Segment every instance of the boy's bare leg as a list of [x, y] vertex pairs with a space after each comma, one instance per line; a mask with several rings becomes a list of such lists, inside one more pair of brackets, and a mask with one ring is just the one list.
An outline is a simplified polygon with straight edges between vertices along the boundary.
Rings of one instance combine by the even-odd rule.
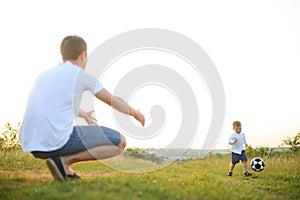
[[229, 172], [233, 172], [235, 165], [236, 164], [232, 164], [231, 163]]
[[107, 145], [95, 147], [88, 150], [69, 155], [63, 156], [61, 158], [62, 163], [64, 167], [66, 174], [72, 174], [74, 173], [70, 166], [75, 163], [82, 161], [98, 160], [103, 159], [110, 158], [120, 154], [124, 151], [126, 145], [126, 141], [124, 137], [124, 136], [121, 135], [121, 141], [119, 145], [120, 146], [111, 145]]
[[244, 173], [247, 172], [248, 172], [248, 170], [247, 161], [243, 161], [244, 169]]

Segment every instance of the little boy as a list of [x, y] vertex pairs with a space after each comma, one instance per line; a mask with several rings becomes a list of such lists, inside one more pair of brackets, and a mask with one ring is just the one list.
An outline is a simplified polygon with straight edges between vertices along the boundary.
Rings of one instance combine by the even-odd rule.
[[247, 160], [246, 153], [244, 145], [244, 143], [246, 147], [248, 146], [246, 141], [245, 134], [241, 132], [242, 128], [241, 122], [237, 121], [233, 122], [233, 129], [235, 132], [231, 134], [228, 141], [231, 146], [232, 162], [229, 169], [228, 176], [232, 176], [234, 167], [240, 160], [243, 162], [244, 168], [244, 175], [247, 176], [251, 176], [252, 174], [247, 171]]

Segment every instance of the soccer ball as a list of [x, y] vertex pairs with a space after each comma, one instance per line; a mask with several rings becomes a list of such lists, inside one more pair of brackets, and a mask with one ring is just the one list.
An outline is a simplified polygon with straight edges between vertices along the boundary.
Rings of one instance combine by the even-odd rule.
[[265, 165], [264, 161], [262, 161], [264, 160], [258, 157], [257, 157], [251, 160], [251, 167], [254, 171], [259, 172], [260, 172], [264, 169]]

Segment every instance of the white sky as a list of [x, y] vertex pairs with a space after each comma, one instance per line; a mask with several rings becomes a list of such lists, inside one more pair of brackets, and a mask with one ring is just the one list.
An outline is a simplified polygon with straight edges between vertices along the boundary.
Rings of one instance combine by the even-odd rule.
[[[10, 1], [1, 1], [0, 6], [1, 29], [0, 34], [0, 56], [1, 60], [0, 77], [0, 89], [1, 93], [0, 108], [0, 126], [7, 121], [15, 123], [22, 120], [28, 94], [33, 80], [41, 72], [55, 65], [60, 62], [59, 45], [63, 37], [67, 35], [78, 35], [84, 38], [88, 44], [89, 52], [93, 51], [101, 43], [118, 34], [135, 29], [144, 28], [160, 28], [172, 30], [185, 35], [199, 44], [208, 54], [215, 64], [220, 74], [225, 88], [226, 100], [226, 118], [221, 136], [215, 148], [223, 148], [227, 146], [227, 139], [231, 131], [231, 121], [238, 120], [242, 121], [244, 130], [249, 144], [253, 146], [277, 146], [288, 136], [294, 136], [300, 129], [300, 95], [299, 91], [300, 47], [300, 4], [298, 0], [283, 1], [242, 1], [238, 0], [232, 1], [155, 1], [84, 1], [60, 1], [12, 0]], [[197, 137], [192, 147], [196, 148], [200, 146], [202, 139]], [[102, 84], [109, 86], [113, 84], [113, 80], [109, 79]], [[98, 111], [103, 115], [111, 116], [108, 110]], [[176, 115], [180, 110], [177, 106], [172, 116]], [[140, 97], [131, 101], [138, 104]], [[145, 114], [149, 119], [148, 110], [144, 110]], [[210, 116], [209, 110], [203, 113]], [[141, 143], [131, 144], [140, 147]], [[145, 95], [142, 91], [140, 96]]]

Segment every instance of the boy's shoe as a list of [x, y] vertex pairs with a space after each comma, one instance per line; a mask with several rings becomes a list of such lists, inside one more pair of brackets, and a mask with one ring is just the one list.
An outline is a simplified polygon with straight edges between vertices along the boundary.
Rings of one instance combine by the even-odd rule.
[[253, 175], [251, 173], [247, 172], [246, 173], [245, 171], [244, 176], [248, 176], [246, 177]]
[[232, 172], [228, 172], [228, 176], [232, 176], [234, 174]]
[[66, 180], [66, 174], [61, 161], [60, 157], [51, 157], [53, 158], [48, 158], [46, 161], [48, 167], [52, 175], [55, 180], [62, 181]]

